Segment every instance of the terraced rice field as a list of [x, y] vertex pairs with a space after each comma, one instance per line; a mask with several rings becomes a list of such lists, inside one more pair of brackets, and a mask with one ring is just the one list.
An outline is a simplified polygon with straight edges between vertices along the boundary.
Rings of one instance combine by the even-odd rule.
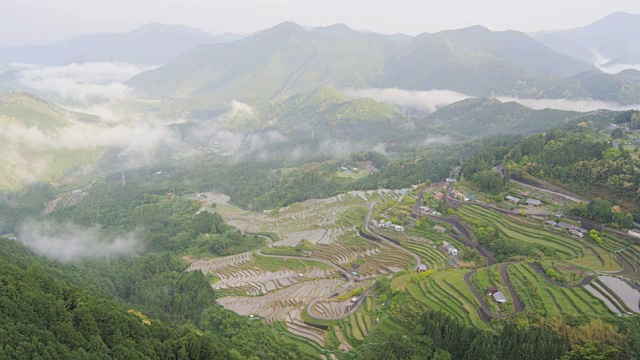
[[[378, 192], [368, 191], [370, 192], [354, 192], [340, 195], [325, 199], [313, 199], [300, 203], [296, 203], [286, 207], [258, 214], [247, 214], [227, 217], [229, 224], [233, 225], [246, 232], [271, 232], [278, 233], [283, 239], [273, 245], [279, 246], [296, 246], [303, 238], [314, 244], [334, 244], [347, 231], [355, 229], [355, 224], [344, 220], [343, 213], [348, 217], [360, 217], [359, 222], [363, 222], [365, 209], [364, 203], [378, 197]], [[358, 210], [354, 210], [354, 208], [362, 207]]]
[[218, 299], [217, 302], [224, 307], [241, 315], [256, 315], [265, 319], [269, 324], [279, 320], [286, 320], [291, 311], [301, 309], [314, 299], [328, 296], [340, 290], [347, 283], [343, 280], [339, 279], [323, 279], [321, 280], [312, 280], [298, 283], [266, 294], [262, 296], [253, 297], [245, 296], [231, 296]]
[[460, 321], [468, 325], [473, 325], [480, 328], [487, 328], [487, 325], [483, 322], [479, 316], [480, 305], [473, 294], [464, 281], [464, 276], [469, 270], [451, 270], [447, 271], [440, 271], [430, 276], [418, 284], [408, 284], [407, 289], [413, 297], [435, 310], [443, 311]]
[[605, 316], [611, 314], [604, 303], [593, 296], [591, 292], [582, 287], [574, 288], [567, 288], [554, 285], [549, 283], [532, 269], [528, 264], [521, 263], [512, 265], [507, 268], [507, 272], [513, 285], [520, 298], [526, 305], [525, 311], [534, 311], [551, 316], [557, 316], [569, 314], [577, 315], [586, 314], [598, 316]]
[[458, 213], [465, 221], [484, 220], [488, 221], [503, 234], [508, 237], [516, 240], [543, 246], [554, 249], [556, 253], [565, 258], [583, 257], [583, 250], [584, 244], [577, 240], [568, 236], [564, 236], [548, 231], [533, 223], [526, 223], [478, 206], [472, 205], [458, 207]]
[[428, 266], [429, 269], [442, 270], [449, 268], [447, 264], [447, 256], [443, 254], [440, 250], [428, 244], [419, 242], [410, 241], [403, 243], [404, 247], [417, 254], [420, 256], [423, 263]]
[[341, 316], [347, 312], [347, 308], [351, 301], [347, 300], [342, 301], [329, 299], [327, 300], [318, 301], [311, 309], [312, 313], [316, 316], [327, 318], [332, 318]]
[[196, 261], [190, 265], [187, 271], [201, 271], [206, 275], [214, 276], [217, 280], [211, 286], [216, 290], [231, 290], [253, 296], [257, 296], [310, 279], [321, 279], [339, 277], [338, 272], [324, 264], [312, 261], [294, 260], [286, 260], [255, 255], [251, 253], [242, 254], [202, 261]]

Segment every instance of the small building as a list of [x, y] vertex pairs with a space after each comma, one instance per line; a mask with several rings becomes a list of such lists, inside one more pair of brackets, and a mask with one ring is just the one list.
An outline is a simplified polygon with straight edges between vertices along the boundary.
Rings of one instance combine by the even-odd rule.
[[556, 225], [556, 227], [562, 228], [567, 230], [571, 230], [575, 228], [575, 226], [571, 224], [563, 222], [558, 222]]
[[505, 197], [505, 200], [512, 203], [517, 205], [520, 201], [520, 199], [516, 197], [509, 195]]
[[573, 236], [578, 236], [576, 237], [582, 238], [584, 237], [584, 233], [583, 233], [576, 229], [571, 229], [570, 232]]
[[454, 178], [447, 178], [446, 181], [446, 183], [450, 184], [451, 183], [455, 183], [457, 180]]
[[208, 198], [204, 195], [199, 195], [196, 199], [196, 201], [201, 202], [203, 202]]
[[555, 217], [559, 219], [563, 217], [564, 215], [560, 213], [556, 214], [554, 214], [554, 218]]
[[424, 214], [427, 214], [429, 212], [430, 208], [426, 206], [420, 206], [419, 209], [420, 212]]
[[442, 214], [440, 212], [434, 211], [432, 213], [433, 216], [442, 216]]
[[394, 225], [394, 230], [400, 232], [404, 232], [405, 230], [406, 229], [402, 226], [398, 225]]
[[495, 293], [501, 291], [496, 287], [490, 286], [492, 287], [488, 287], [486, 290], [487, 295], [491, 296], [492, 295]]
[[631, 236], [638, 238], [640, 238], [640, 232], [636, 230], [632, 229], [630, 229], [629, 231], [628, 229], [628, 234]]
[[552, 226], [555, 226], [553, 227], [557, 226], [557, 222], [552, 220], [548, 220], [544, 222], [546, 223], [545, 224]]
[[439, 191], [434, 191], [436, 192], [433, 192], [434, 197], [439, 200], [441, 200], [442, 199], [444, 195], [443, 193]]
[[352, 275], [357, 277], [358, 276], [359, 276], [358, 272], [354, 271], [353, 270]]
[[443, 241], [443, 250], [449, 254], [453, 256], [457, 256], [459, 252], [458, 251], [454, 246], [450, 244], [446, 241]]
[[443, 233], [447, 230], [444, 227], [437, 225], [433, 227], [433, 230], [439, 233]]
[[526, 201], [526, 205], [534, 206], [537, 207], [542, 205], [542, 202], [540, 200], [528, 198]]
[[507, 301], [506, 297], [505, 296], [501, 291], [498, 291], [492, 294], [492, 295], [496, 303], [506, 303]]
[[418, 268], [418, 272], [425, 272], [427, 270], [427, 266], [424, 264], [420, 264]]
[[350, 302], [355, 303], [360, 299], [357, 297], [352, 297], [350, 300]]

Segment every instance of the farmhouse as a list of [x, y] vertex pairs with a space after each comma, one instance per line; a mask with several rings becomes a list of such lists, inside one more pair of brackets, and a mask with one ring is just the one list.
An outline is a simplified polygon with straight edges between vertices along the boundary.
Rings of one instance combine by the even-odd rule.
[[640, 238], [640, 232], [636, 230], [630, 229], [632, 230], [628, 230], [628, 234], [634, 237]]
[[418, 268], [418, 272], [425, 272], [427, 270], [427, 266], [424, 264], [420, 264]]
[[490, 286], [492, 287], [488, 287], [486, 290], [487, 295], [491, 295], [490, 296], [497, 292], [501, 291], [496, 287]]
[[443, 241], [443, 247], [444, 251], [453, 256], [457, 256], [458, 254], [458, 250], [453, 246], [446, 241]]
[[584, 237], [584, 233], [583, 233], [576, 229], [571, 229], [570, 232], [573, 236], [578, 236], [576, 237], [582, 238]]
[[552, 220], [548, 220], [544, 222], [546, 223], [545, 224], [553, 226], [557, 226], [557, 222]]
[[507, 301], [506, 297], [505, 296], [501, 291], [498, 291], [492, 294], [492, 295], [496, 303], [506, 303]]
[[203, 195], [199, 195], [196, 199], [196, 201], [200, 202], [204, 202], [207, 198], [207, 196]]
[[398, 225], [394, 225], [394, 230], [400, 232], [404, 232], [405, 230], [406, 229], [402, 226]]
[[433, 230], [439, 233], [443, 233], [447, 230], [444, 227], [437, 225], [433, 227]]
[[542, 202], [540, 200], [528, 198], [526, 201], [526, 205], [535, 206], [537, 207], [542, 205]]
[[444, 196], [442, 192], [438, 191], [434, 191], [436, 192], [433, 192], [434, 197], [439, 200], [441, 200], [443, 197]]
[[421, 213], [426, 214], [427, 214], [430, 209], [429, 207], [425, 206], [420, 206], [419, 209]]
[[440, 212], [434, 211], [432, 213], [433, 216], [442, 216], [442, 214]]
[[505, 197], [505, 201], [506, 199], [507, 201], [517, 205], [520, 201], [520, 199], [516, 197], [510, 195]]

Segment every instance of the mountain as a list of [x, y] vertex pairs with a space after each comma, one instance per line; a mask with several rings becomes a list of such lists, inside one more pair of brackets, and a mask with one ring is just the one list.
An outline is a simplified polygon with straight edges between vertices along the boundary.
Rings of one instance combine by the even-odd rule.
[[338, 88], [358, 88], [365, 87], [379, 77], [383, 70], [385, 54], [393, 43], [374, 35], [362, 34], [343, 25], [315, 28], [310, 32], [294, 23], [284, 23], [245, 39], [231, 43], [201, 46], [188, 52], [169, 64], [158, 69], [140, 74], [127, 83], [151, 97], [159, 98], [178, 97], [200, 97], [201, 102], [207, 104], [228, 102], [232, 100], [255, 96], [273, 99], [285, 99], [293, 95], [328, 86]]
[[490, 95], [494, 91], [498, 93], [506, 93], [521, 81], [540, 78], [562, 78], [572, 76], [584, 71], [597, 71], [593, 67], [552, 51], [524, 34], [516, 31], [494, 32], [479, 25], [470, 28], [416, 36], [414, 40], [401, 47], [396, 58], [386, 64], [384, 74], [381, 80], [382, 87], [397, 87], [416, 90], [433, 89], [450, 89], [478, 96]]
[[201, 46], [188, 52], [165, 66], [140, 74], [129, 81], [128, 85], [153, 98], [174, 98], [184, 102], [186, 107], [215, 107], [233, 100], [256, 96], [277, 100], [324, 87], [338, 88], [395, 87], [420, 90], [439, 89], [451, 89], [475, 95], [488, 95], [494, 90], [506, 93], [520, 81], [545, 77], [570, 77], [585, 71], [598, 71], [595, 67], [580, 62], [555, 52], [519, 32], [494, 32], [481, 27], [421, 35], [405, 41], [393, 41], [376, 34], [364, 34], [341, 24], [307, 30], [293, 23], [284, 23], [234, 43]]
[[159, 65], [164, 64], [174, 59], [181, 54], [199, 45], [230, 42], [242, 38], [238, 35], [232, 34], [226, 34], [215, 36], [190, 27], [152, 23], [126, 33], [106, 33], [89, 35], [52, 45], [44, 46], [31, 46], [0, 48], [0, 63], [9, 63], [13, 62], [46, 65], [57, 65], [77, 62], [109, 62], [113, 61], [149, 65]]
[[637, 78], [637, 70], [630, 70], [617, 74], [609, 74], [596, 71], [585, 72], [566, 79], [555, 79], [545, 78], [520, 82], [512, 89], [511, 96], [525, 98], [537, 98], [542, 99], [546, 98], [557, 99], [592, 99], [625, 105], [635, 105], [640, 104], [640, 83]]
[[470, 137], [486, 137], [509, 134], [523, 134], [543, 131], [580, 117], [583, 113], [547, 109], [543, 110], [534, 110], [514, 102], [504, 102], [491, 98], [472, 98], [461, 101], [440, 109], [429, 116], [426, 120], [427, 125], [442, 131], [455, 133]]
[[604, 65], [623, 64], [640, 64], [640, 44], [637, 40], [640, 36], [640, 14], [632, 14], [620, 12], [610, 15], [589, 25], [571, 30], [557, 31], [549, 31], [530, 34], [536, 39], [555, 51], [569, 55], [583, 62], [593, 63], [597, 60], [594, 49], [600, 57], [604, 57]]

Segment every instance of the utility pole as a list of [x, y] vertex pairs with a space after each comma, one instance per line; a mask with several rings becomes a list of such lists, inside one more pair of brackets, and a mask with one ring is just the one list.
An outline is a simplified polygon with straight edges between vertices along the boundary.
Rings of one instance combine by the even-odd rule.
[[125, 177], [124, 172], [122, 172], [121, 175], [122, 182], [122, 186], [126, 186]]

